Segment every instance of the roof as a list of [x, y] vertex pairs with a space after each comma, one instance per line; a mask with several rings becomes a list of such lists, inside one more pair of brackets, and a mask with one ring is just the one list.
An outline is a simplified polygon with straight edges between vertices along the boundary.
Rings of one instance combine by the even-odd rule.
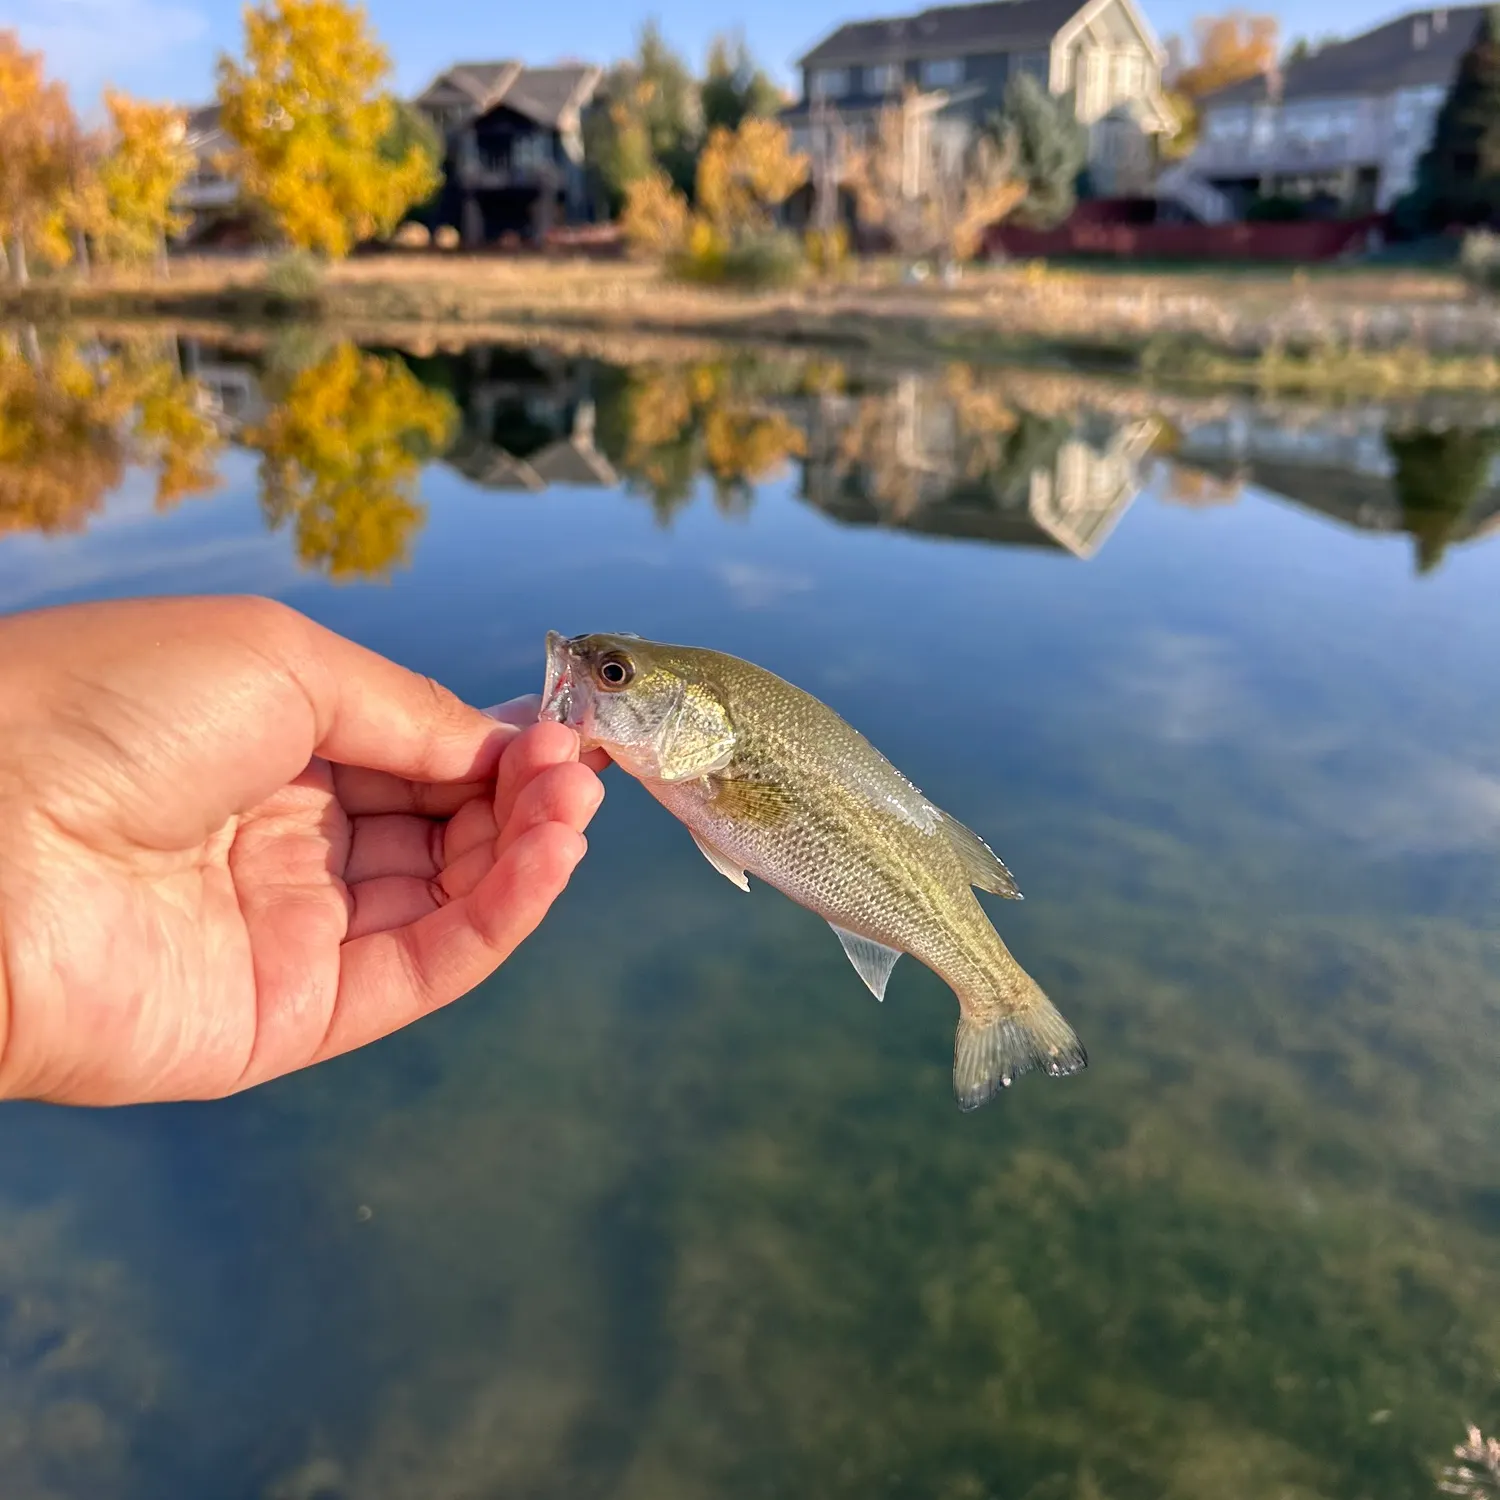
[[849, 23], [839, 28], [800, 60], [803, 65], [816, 66], [879, 62], [887, 58], [969, 53], [985, 50], [1013, 50], [1030, 45], [1048, 46], [1058, 31], [1082, 9], [1083, 0], [989, 0], [985, 3], [932, 8], [913, 15]]
[[568, 114], [581, 108], [592, 94], [602, 73], [598, 67], [582, 64], [552, 67], [532, 68], [513, 60], [455, 63], [436, 76], [417, 97], [416, 104], [439, 104], [456, 97], [468, 102], [474, 115], [484, 114], [502, 104], [536, 122], [556, 129], [566, 124]]
[[219, 104], [185, 108], [185, 129], [188, 137], [207, 135], [219, 130], [221, 114]]
[[[1451, 84], [1460, 58], [1473, 39], [1486, 7], [1469, 6], [1413, 11], [1347, 41], [1329, 44], [1312, 56], [1284, 67], [1281, 80], [1281, 98], [1290, 99], [1347, 94], [1386, 93], [1402, 88]], [[1268, 98], [1267, 80], [1263, 76], [1224, 88], [1206, 97], [1205, 106], [1257, 102]]]
[[567, 115], [583, 106], [592, 94], [603, 72], [598, 67], [582, 65], [524, 69], [497, 102], [539, 123], [557, 128], [565, 124]]

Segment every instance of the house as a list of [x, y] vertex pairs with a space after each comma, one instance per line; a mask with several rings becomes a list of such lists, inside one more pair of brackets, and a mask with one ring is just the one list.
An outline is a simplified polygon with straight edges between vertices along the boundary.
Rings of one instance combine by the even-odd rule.
[[935, 150], [958, 152], [976, 128], [1000, 109], [1009, 79], [1028, 72], [1055, 94], [1072, 94], [1078, 119], [1090, 128], [1090, 174], [1098, 193], [1120, 195], [1144, 190], [1154, 174], [1154, 139], [1174, 126], [1160, 87], [1164, 50], [1133, 0], [988, 0], [978, 4], [945, 6], [902, 17], [851, 22], [840, 27], [801, 59], [802, 99], [782, 115], [798, 146], [818, 159], [829, 152], [831, 135], [858, 143], [870, 135], [881, 112], [903, 96], [914, 102], [913, 121], [925, 120]]
[[1241, 217], [1255, 198], [1284, 197], [1322, 203], [1329, 213], [1356, 214], [1386, 211], [1413, 185], [1416, 163], [1430, 141], [1436, 116], [1485, 11], [1481, 6], [1414, 11], [1344, 42], [1331, 44], [1277, 72], [1211, 94], [1202, 104], [1198, 144], [1183, 169], [1218, 198], [1207, 217]]
[[183, 180], [173, 197], [172, 208], [192, 220], [184, 238], [200, 239], [206, 230], [229, 215], [239, 202], [239, 185], [220, 165], [233, 143], [220, 125], [219, 105], [189, 107], [185, 112], [185, 145], [194, 158], [193, 169]]
[[425, 216], [434, 224], [456, 225], [465, 244], [471, 246], [513, 235], [529, 240], [543, 239], [554, 226], [590, 221], [595, 214], [583, 161], [582, 114], [598, 86], [603, 70], [589, 64], [533, 68], [512, 60], [455, 64], [438, 75], [412, 103], [441, 131], [445, 141], [444, 188]]

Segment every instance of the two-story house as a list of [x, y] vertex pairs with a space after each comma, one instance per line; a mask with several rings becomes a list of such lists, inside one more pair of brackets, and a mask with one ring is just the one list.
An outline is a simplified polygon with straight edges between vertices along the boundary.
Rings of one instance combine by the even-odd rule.
[[1227, 217], [1240, 215], [1257, 196], [1322, 200], [1333, 212], [1384, 212], [1413, 185], [1416, 163], [1430, 141], [1437, 113], [1484, 13], [1483, 6], [1419, 10], [1285, 66], [1283, 71], [1244, 82], [1210, 95], [1202, 105], [1198, 143], [1185, 168], [1222, 195]]
[[833, 120], [843, 137], [861, 140], [892, 101], [912, 91], [926, 104], [934, 137], [956, 150], [973, 130], [1000, 109], [1009, 79], [1028, 72], [1055, 94], [1071, 94], [1078, 119], [1090, 129], [1090, 175], [1098, 193], [1120, 195], [1144, 191], [1153, 178], [1155, 138], [1174, 126], [1159, 85], [1165, 52], [1133, 0], [988, 0], [978, 4], [946, 6], [903, 17], [852, 22], [839, 28], [802, 58], [803, 99], [782, 115], [800, 148], [818, 154]]
[[413, 102], [443, 134], [445, 142], [444, 187], [427, 215], [436, 224], [454, 224], [466, 245], [475, 245], [513, 235], [529, 240], [542, 239], [552, 227], [589, 220], [594, 210], [584, 165], [582, 114], [598, 86], [603, 70], [590, 64], [535, 68], [513, 61], [458, 63], [440, 73]]

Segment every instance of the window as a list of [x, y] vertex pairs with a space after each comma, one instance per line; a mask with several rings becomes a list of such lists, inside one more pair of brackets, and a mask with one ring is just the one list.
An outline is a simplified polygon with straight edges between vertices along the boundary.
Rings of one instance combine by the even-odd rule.
[[962, 82], [964, 74], [962, 59], [927, 59], [922, 62], [920, 70], [921, 81], [924, 87], [934, 89], [952, 87]]
[[865, 91], [868, 95], [881, 97], [898, 92], [902, 82], [903, 70], [899, 64], [886, 64], [867, 67], [864, 71], [864, 83]]
[[1248, 130], [1250, 122], [1248, 111], [1241, 108], [1211, 110], [1204, 117], [1203, 132], [1209, 140], [1231, 143], [1243, 140]]
[[848, 94], [850, 81], [849, 70], [842, 68], [826, 68], [815, 70], [811, 76], [811, 94], [813, 98], [841, 98]]
[[1050, 55], [1046, 50], [1016, 54], [1012, 60], [1012, 67], [1015, 72], [1028, 74], [1044, 85], [1048, 83], [1050, 72]]

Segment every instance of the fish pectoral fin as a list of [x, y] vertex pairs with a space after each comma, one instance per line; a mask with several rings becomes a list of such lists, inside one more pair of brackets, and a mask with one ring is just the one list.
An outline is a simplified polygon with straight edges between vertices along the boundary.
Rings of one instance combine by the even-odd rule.
[[839, 939], [852, 965], [877, 999], [882, 1001], [892, 969], [901, 955], [901, 951], [843, 928], [830, 922], [830, 926]]
[[711, 865], [741, 890], [748, 892], [749, 884], [745, 869], [697, 833], [689, 830], [696, 845]]
[[971, 885], [983, 890], [1011, 899], [1024, 899], [1010, 871], [979, 836], [944, 812], [941, 826]]

